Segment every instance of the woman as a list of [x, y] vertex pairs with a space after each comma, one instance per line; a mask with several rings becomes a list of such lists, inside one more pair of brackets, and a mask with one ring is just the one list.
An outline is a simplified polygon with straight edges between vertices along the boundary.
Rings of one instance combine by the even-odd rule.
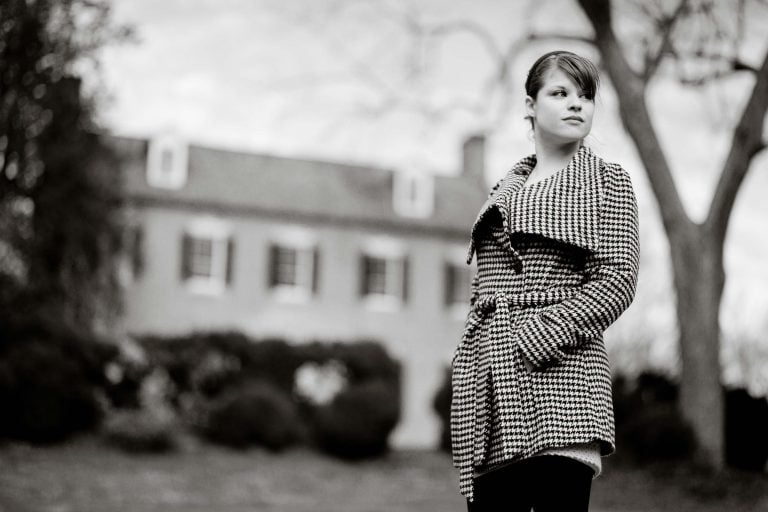
[[477, 256], [477, 271], [472, 284], [471, 310], [453, 362], [451, 427], [454, 462], [460, 473], [460, 488], [471, 512], [494, 510], [535, 512], [588, 510], [591, 480], [601, 472], [601, 457], [614, 452], [614, 426], [609, 365], [602, 338], [603, 331], [630, 305], [635, 292], [639, 250], [636, 200], [628, 174], [617, 164], [605, 162], [582, 143], [591, 128], [598, 77], [597, 69], [590, 61], [570, 52], [558, 51], [545, 54], [532, 65], [526, 81], [526, 110], [533, 129], [536, 153], [518, 162], [492, 190], [472, 227], [468, 263]]

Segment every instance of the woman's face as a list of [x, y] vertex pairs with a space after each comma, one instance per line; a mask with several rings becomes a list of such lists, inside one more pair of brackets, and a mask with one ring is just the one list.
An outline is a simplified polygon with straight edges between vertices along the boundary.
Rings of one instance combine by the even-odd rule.
[[560, 144], [580, 141], [590, 133], [594, 111], [594, 100], [586, 97], [584, 93], [570, 77], [558, 68], [554, 67], [547, 72], [543, 84], [534, 99], [530, 96], [526, 96], [526, 108], [528, 115], [534, 119], [534, 135], [539, 140]]

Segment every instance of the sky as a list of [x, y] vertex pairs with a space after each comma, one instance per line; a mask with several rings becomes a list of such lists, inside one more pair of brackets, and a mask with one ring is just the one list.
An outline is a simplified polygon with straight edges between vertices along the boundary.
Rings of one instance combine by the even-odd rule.
[[[518, 159], [534, 150], [523, 112], [523, 84], [527, 68], [543, 51], [563, 47], [597, 59], [594, 49], [580, 43], [542, 43], [521, 45], [512, 66], [508, 96], [485, 86], [494, 69], [486, 41], [465, 31], [444, 33], [441, 37], [421, 38], [411, 28], [463, 21], [482, 27], [492, 45], [505, 49], [529, 29], [589, 35], [584, 17], [572, 0], [222, 0], [112, 0], [114, 21], [134, 26], [136, 42], [109, 46], [101, 53], [101, 124], [114, 133], [145, 138], [171, 131], [199, 145], [272, 154], [450, 174], [459, 172], [460, 146], [464, 138], [496, 122], [488, 141], [487, 181], [491, 185]], [[668, 77], [654, 81], [647, 96], [654, 122], [686, 208], [694, 220], [703, 219], [730, 142], [727, 127], [741, 109], [751, 78], [737, 77], [703, 89], [687, 90]], [[733, 339], [762, 337], [768, 345], [768, 241], [765, 236], [768, 219], [768, 156], [765, 151], [754, 163], [742, 187], [731, 220], [726, 249], [727, 282], [722, 313], [724, 331]], [[622, 163], [633, 178], [641, 209], [644, 270], [634, 308], [652, 316], [661, 339], [674, 337], [666, 243], [660, 227], [656, 205], [632, 143], [623, 130], [610, 83], [601, 90], [592, 134], [587, 142], [605, 159]], [[644, 27], [636, 23], [631, 1], [619, 2], [616, 15], [620, 35], [630, 42], [642, 36]], [[757, 24], [746, 41], [742, 56], [755, 64], [768, 47], [768, 41]], [[647, 356], [664, 362], [671, 359], [671, 344], [658, 343], [657, 355]], [[472, 105], [480, 99], [480, 107], [450, 110], [449, 105]], [[631, 319], [625, 322], [626, 331], [635, 330]]]

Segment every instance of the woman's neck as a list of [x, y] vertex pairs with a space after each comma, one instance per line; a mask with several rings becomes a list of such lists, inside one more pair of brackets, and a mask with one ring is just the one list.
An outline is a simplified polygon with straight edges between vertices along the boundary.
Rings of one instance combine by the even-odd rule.
[[532, 172], [534, 180], [543, 179], [553, 174], [567, 166], [573, 156], [581, 146], [581, 141], [576, 141], [572, 143], [562, 144], [548, 144], [537, 139], [535, 144], [536, 156], [536, 164]]

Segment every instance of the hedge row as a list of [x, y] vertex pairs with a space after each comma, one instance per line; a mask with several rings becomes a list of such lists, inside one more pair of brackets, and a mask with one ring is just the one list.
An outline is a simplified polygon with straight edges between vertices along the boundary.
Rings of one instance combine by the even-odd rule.
[[165, 338], [147, 336], [121, 346], [121, 350], [101, 342], [34, 329], [21, 330], [0, 330], [0, 438], [39, 442], [54, 442], [101, 427], [106, 440], [132, 451], [161, 451], [174, 448], [178, 432], [191, 433], [213, 442], [236, 447], [259, 445], [277, 451], [298, 443], [309, 444], [334, 455], [350, 458], [370, 457], [383, 453], [400, 415], [400, 366], [378, 343], [371, 341], [315, 343], [294, 345], [278, 339], [254, 340], [239, 333], [197, 333], [189, 336]]
[[[148, 366], [166, 370], [172, 384], [168, 399], [196, 431], [211, 441], [236, 447], [260, 445], [277, 451], [297, 443], [308, 443], [337, 456], [355, 458], [375, 456], [386, 451], [389, 436], [400, 418], [400, 365], [388, 355], [379, 343], [364, 340], [352, 343], [326, 342], [292, 345], [276, 338], [256, 342], [239, 333], [199, 333], [191, 336], [170, 338], [145, 337], [140, 342], [148, 357]], [[312, 380], [303, 386], [298, 376], [308, 376]]]

